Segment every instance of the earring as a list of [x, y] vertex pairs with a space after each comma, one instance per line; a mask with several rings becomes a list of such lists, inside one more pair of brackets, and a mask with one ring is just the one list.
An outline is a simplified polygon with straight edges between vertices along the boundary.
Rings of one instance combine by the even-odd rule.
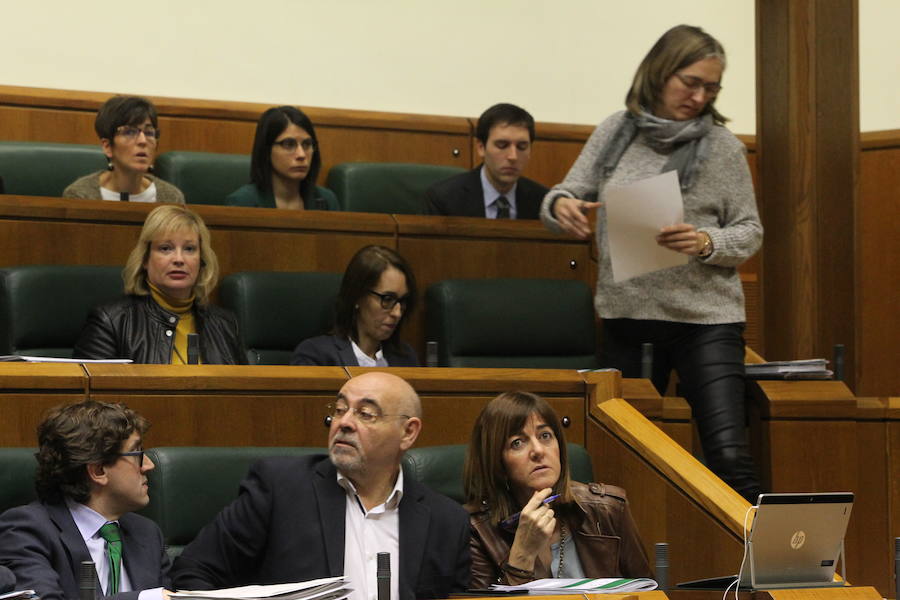
[[107, 170], [109, 171], [113, 171], [114, 169], [113, 162], [112, 164], [111, 160], [108, 160]]

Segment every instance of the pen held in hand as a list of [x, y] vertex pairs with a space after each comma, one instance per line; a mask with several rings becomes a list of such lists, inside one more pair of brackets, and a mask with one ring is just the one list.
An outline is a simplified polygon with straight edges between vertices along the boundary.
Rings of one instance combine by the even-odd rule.
[[[521, 511], [516, 513], [501, 521], [501, 527], [508, 527], [516, 524], [519, 520], [521, 515]], [[543, 500], [541, 503], [545, 505], [559, 498], [560, 494], [554, 494]]]

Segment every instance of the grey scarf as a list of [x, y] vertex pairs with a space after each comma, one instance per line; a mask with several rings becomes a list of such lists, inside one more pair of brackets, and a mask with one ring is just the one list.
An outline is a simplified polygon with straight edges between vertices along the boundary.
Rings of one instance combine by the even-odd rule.
[[691, 188], [698, 166], [708, 157], [709, 145], [706, 135], [713, 127], [712, 114], [707, 114], [693, 119], [682, 121], [675, 121], [660, 118], [643, 111], [639, 117], [627, 112], [620, 126], [598, 156], [595, 165], [604, 179], [611, 176], [623, 154], [639, 131], [643, 134], [648, 145], [660, 151], [672, 150], [662, 172], [677, 170], [682, 191]]

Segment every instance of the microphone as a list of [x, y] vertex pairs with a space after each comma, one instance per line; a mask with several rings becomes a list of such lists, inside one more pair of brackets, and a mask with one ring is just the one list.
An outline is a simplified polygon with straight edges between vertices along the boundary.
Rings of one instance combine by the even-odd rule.
[[669, 576], [669, 549], [667, 543], [657, 543], [654, 545], [655, 551], [655, 575], [659, 590], [666, 591], [670, 588], [668, 582]]
[[96, 600], [98, 595], [97, 590], [97, 580], [95, 567], [93, 561], [82, 561], [79, 570], [79, 600]]
[[439, 367], [438, 350], [438, 341], [426, 341], [426, 367]]
[[128, 192], [120, 192], [120, 201], [127, 202], [129, 201], [129, 196], [130, 196]]
[[199, 335], [195, 333], [191, 333], [187, 335], [187, 354], [188, 358], [187, 363], [194, 365], [199, 364], [200, 351], [199, 346]]
[[653, 343], [643, 343], [641, 346], [641, 378], [646, 379], [652, 379], [653, 365]]
[[834, 344], [834, 379], [841, 382], [844, 378], [845, 354], [845, 346], [842, 344]]
[[390, 554], [386, 552], [379, 552], [377, 555], [377, 568], [376, 572], [377, 588], [377, 600], [390, 600], [391, 596], [391, 579]]

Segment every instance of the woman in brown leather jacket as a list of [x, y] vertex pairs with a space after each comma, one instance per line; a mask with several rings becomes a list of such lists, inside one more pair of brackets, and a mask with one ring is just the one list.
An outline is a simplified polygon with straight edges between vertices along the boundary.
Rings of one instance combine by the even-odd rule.
[[103, 359], [126, 358], [136, 363], [153, 364], [189, 364], [188, 334], [198, 334], [199, 364], [246, 364], [247, 357], [239, 336], [237, 320], [231, 312], [209, 303], [209, 296], [218, 279], [218, 262], [210, 243], [209, 231], [200, 216], [181, 205], [167, 204], [153, 209], [146, 219], [138, 241], [127, 260], [123, 273], [126, 295], [118, 300], [93, 308], [73, 350], [74, 358]]
[[476, 421], [466, 459], [464, 480], [471, 527], [472, 587], [485, 588], [494, 582], [515, 585], [542, 578], [650, 577], [651, 573], [647, 557], [628, 508], [625, 492], [622, 488], [596, 483], [584, 484], [570, 480], [564, 434], [554, 411], [541, 397], [525, 392], [507, 392], [492, 400], [483, 410]]

